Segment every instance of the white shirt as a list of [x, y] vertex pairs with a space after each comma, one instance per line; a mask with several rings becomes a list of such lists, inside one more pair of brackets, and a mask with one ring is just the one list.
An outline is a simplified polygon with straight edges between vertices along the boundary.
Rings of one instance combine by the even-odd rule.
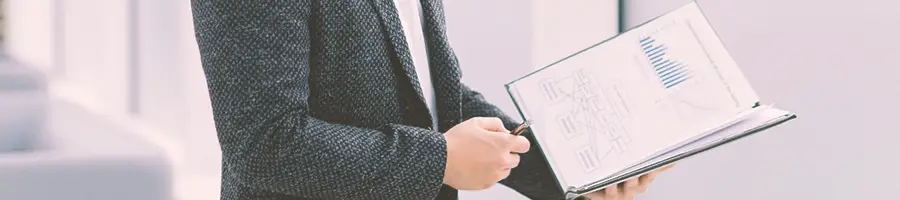
[[393, 0], [397, 8], [403, 31], [407, 41], [419, 83], [428, 107], [432, 116], [433, 122], [433, 126], [437, 128], [437, 123], [435, 95], [430, 74], [426, 44], [423, 29], [423, 25], [421, 9], [422, 9], [420, 0]]

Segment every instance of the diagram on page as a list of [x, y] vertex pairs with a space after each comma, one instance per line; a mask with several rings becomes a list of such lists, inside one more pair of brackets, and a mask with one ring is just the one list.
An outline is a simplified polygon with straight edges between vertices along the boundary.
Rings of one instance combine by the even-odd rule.
[[597, 84], [594, 72], [585, 69], [577, 70], [566, 76], [548, 77], [539, 83], [542, 95], [552, 105], [562, 105], [560, 113], [555, 116], [554, 121], [560, 129], [562, 134], [568, 141], [581, 140], [590, 141], [576, 149], [573, 156], [578, 160], [583, 171], [590, 172], [600, 167], [603, 159], [612, 154], [622, 154], [628, 151], [631, 139], [625, 126], [621, 121], [630, 113], [625, 97], [625, 92], [621, 90], [621, 83], [616, 82], [606, 85]]

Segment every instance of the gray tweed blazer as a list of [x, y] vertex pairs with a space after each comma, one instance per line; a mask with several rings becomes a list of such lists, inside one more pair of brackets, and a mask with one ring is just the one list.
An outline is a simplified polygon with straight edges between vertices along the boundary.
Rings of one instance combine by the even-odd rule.
[[[442, 184], [447, 149], [441, 133], [467, 119], [478, 116], [500, 117], [510, 130], [518, 124], [460, 81], [461, 74], [456, 57], [448, 44], [442, 0], [422, 0], [427, 42], [436, 96], [439, 130], [432, 127], [430, 114], [424, 100], [396, 11], [392, 0], [301, 0], [279, 1], [229, 0], [192, 0], [195, 29], [211, 99], [219, 140], [223, 154], [221, 199], [456, 199], [457, 190]], [[532, 199], [563, 199], [540, 150], [533, 145], [533, 149], [522, 156], [521, 163], [502, 183]], [[531, 133], [525, 135], [533, 141]]]

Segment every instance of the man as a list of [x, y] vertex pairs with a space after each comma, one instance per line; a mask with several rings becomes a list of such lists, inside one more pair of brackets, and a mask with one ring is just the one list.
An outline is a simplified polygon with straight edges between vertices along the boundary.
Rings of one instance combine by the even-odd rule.
[[[556, 185], [541, 153], [534, 148], [532, 135], [512, 136], [507, 131], [518, 124], [460, 81], [461, 75], [456, 58], [447, 40], [442, 2], [437, 0], [316, 0], [268, 1], [234, 0], [192, 0], [197, 39], [208, 84], [223, 157], [222, 199], [456, 199], [457, 190], [480, 190], [499, 182], [532, 199], [562, 199], [563, 195]], [[616, 200], [631, 197], [645, 189], [655, 173], [613, 188], [591, 194], [591, 198]]]

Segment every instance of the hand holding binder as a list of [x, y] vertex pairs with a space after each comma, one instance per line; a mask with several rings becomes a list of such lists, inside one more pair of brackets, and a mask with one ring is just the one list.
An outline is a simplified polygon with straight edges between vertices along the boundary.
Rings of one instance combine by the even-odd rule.
[[760, 103], [760, 99], [727, 51], [695, 2], [692, 2], [624, 33], [594, 45], [509, 83], [506, 87], [519, 112], [525, 120], [531, 122], [537, 145], [543, 153], [560, 189], [571, 199], [615, 187], [677, 161], [728, 143], [796, 118], [793, 113]]
[[651, 184], [660, 173], [661, 173], [675, 166], [673, 164], [653, 171], [644, 175], [630, 179], [618, 185], [607, 187], [601, 190], [595, 191], [584, 195], [584, 197], [590, 200], [633, 200], [635, 196], [647, 192]]

